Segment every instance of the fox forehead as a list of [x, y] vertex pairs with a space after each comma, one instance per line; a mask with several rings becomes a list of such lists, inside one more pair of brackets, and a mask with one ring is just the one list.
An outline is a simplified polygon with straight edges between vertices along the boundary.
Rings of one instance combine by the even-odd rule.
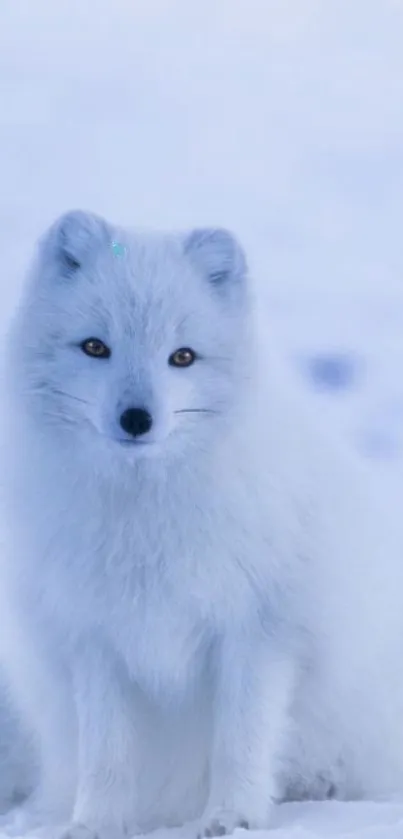
[[120, 314], [124, 312], [129, 315], [128, 320], [141, 318], [146, 324], [152, 311], [152, 318], [163, 325], [168, 320], [181, 318], [195, 314], [201, 303], [212, 310], [216, 308], [209, 287], [197, 273], [183, 254], [175, 241], [166, 237], [146, 237], [142, 239], [133, 234], [120, 237], [119, 241], [125, 249], [123, 256], [116, 257], [112, 249], [105, 260], [105, 253], [100, 252], [94, 266], [96, 274], [95, 287], [99, 297]]

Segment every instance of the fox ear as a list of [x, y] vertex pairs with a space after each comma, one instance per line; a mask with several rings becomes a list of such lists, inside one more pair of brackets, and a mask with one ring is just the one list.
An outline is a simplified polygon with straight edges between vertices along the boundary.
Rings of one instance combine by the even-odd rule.
[[246, 280], [247, 270], [246, 258], [243, 250], [234, 235], [225, 229], [218, 228], [194, 229], [185, 239], [185, 252], [194, 264], [206, 277], [212, 285], [218, 289], [224, 290], [230, 286], [243, 286]]
[[80, 210], [69, 212], [57, 219], [42, 239], [40, 244], [43, 258], [56, 262], [60, 275], [64, 277], [70, 277], [79, 271], [93, 249], [108, 239], [108, 227], [105, 221], [94, 214]]

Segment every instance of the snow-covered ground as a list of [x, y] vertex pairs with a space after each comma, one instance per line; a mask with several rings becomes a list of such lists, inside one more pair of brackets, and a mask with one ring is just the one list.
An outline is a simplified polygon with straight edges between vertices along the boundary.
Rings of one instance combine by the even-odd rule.
[[[269, 330], [312, 392], [321, 416], [373, 462], [373, 470], [394, 500], [403, 482], [403, 267], [401, 225], [403, 211], [403, 0], [181, 0], [0, 0], [0, 167], [1, 321], [4, 325], [15, 301], [34, 237], [61, 211], [81, 205], [123, 223], [168, 227], [216, 223], [234, 227], [248, 248]], [[403, 836], [403, 803], [289, 805], [278, 810], [273, 839], [309, 839], [327, 837], [358, 839], [398, 839]]]

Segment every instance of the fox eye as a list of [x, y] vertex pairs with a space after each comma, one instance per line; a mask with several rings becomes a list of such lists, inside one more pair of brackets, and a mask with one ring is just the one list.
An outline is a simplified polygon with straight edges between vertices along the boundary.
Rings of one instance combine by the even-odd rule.
[[81, 348], [86, 355], [96, 358], [109, 358], [111, 354], [109, 347], [102, 341], [96, 338], [89, 338], [81, 343]]
[[169, 363], [171, 366], [184, 368], [192, 365], [197, 358], [196, 354], [192, 349], [188, 348], [180, 348], [169, 356]]

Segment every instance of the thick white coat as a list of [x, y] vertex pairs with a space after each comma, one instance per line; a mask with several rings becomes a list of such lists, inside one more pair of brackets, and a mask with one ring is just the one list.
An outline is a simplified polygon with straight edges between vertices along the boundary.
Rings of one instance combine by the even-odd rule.
[[[7, 359], [8, 388], [4, 452], [6, 544], [0, 560], [0, 659], [12, 701], [33, 738], [40, 772], [30, 799], [3, 819], [22, 832], [38, 825], [72, 823], [70, 833], [81, 837], [81, 823], [104, 839], [196, 818], [213, 834], [245, 822], [254, 827], [269, 825], [272, 802], [287, 796], [387, 796], [403, 793], [403, 565], [398, 528], [368, 489], [365, 471], [327, 441], [273, 356], [268, 341], [263, 352], [255, 342], [244, 257], [235, 240], [225, 231], [197, 231], [184, 236], [135, 233], [114, 227], [90, 214], [72, 213], [60, 219], [44, 237], [10, 336]], [[129, 443], [119, 424], [120, 412], [131, 406], [146, 408], [154, 418], [150, 433]], [[193, 347], [199, 358], [187, 369], [170, 367], [168, 357], [179, 347]], [[89, 358], [80, 343], [93, 336], [111, 347], [110, 359]]]

